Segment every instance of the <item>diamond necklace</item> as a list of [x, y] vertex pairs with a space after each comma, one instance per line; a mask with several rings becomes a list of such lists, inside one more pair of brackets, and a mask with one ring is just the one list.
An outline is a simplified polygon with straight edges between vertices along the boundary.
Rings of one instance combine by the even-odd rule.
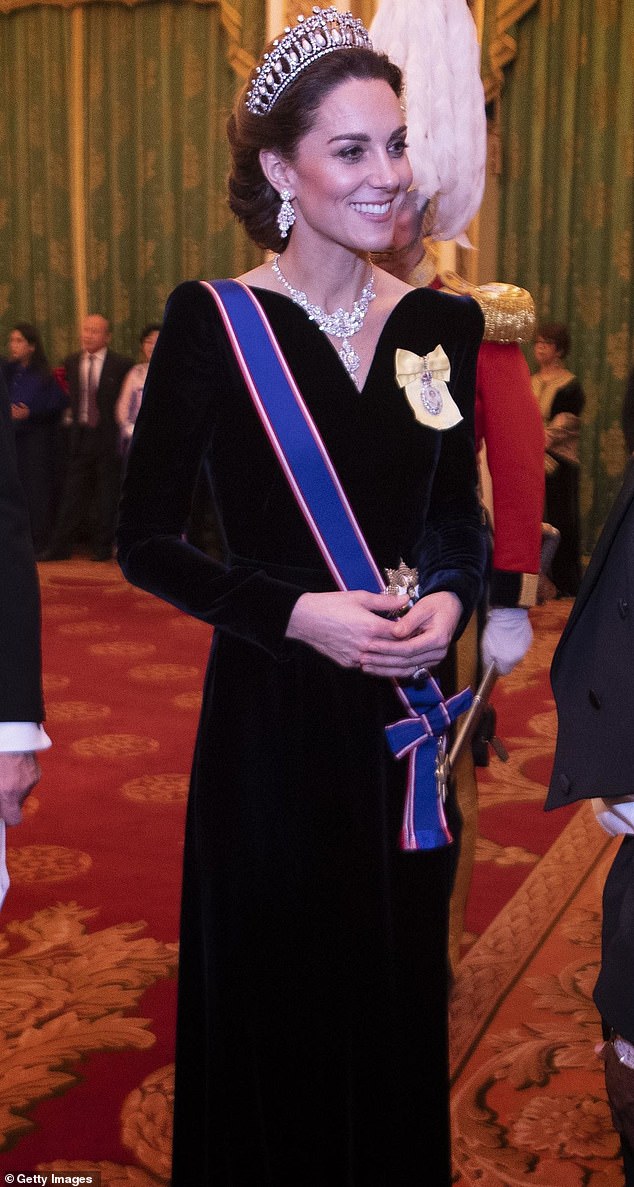
[[360, 364], [360, 359], [349, 340], [353, 336], [361, 330], [371, 301], [375, 299], [374, 271], [371, 267], [370, 276], [352, 310], [348, 311], [340, 307], [330, 315], [318, 305], [310, 302], [305, 292], [294, 288], [286, 278], [279, 265], [279, 255], [276, 255], [271, 266], [276, 277], [288, 292], [291, 299], [302, 308], [321, 331], [328, 335], [343, 339], [338, 354], [346, 370], [358, 387], [356, 373]]

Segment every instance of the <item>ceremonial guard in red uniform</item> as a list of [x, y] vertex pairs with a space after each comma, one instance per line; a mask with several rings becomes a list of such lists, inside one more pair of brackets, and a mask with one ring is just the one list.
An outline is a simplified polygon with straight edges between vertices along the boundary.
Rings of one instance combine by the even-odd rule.
[[[544, 493], [543, 429], [520, 344], [531, 340], [535, 317], [532, 299], [526, 291], [508, 284], [473, 285], [453, 273], [438, 276], [434, 243], [453, 239], [470, 247], [464, 232], [479, 210], [484, 189], [486, 156], [486, 123], [484, 94], [479, 71], [480, 52], [474, 21], [464, 0], [428, 0], [415, 6], [406, 0], [382, 0], [370, 30], [375, 44], [402, 67], [406, 79], [408, 102], [408, 151], [415, 182], [397, 220], [392, 256], [380, 256], [380, 265], [417, 287], [434, 287], [475, 297], [485, 314], [486, 326], [478, 361], [476, 405], [476, 437], [480, 450], [483, 496], [493, 528], [492, 566], [486, 606], [473, 619], [454, 650], [455, 672], [443, 676], [444, 685], [477, 686], [480, 672], [494, 662], [499, 675], [507, 675], [524, 656], [533, 638], [527, 611], [537, 597]], [[451, 909], [450, 956], [454, 968], [459, 958], [465, 905], [474, 861], [477, 826], [477, 786], [471, 748], [466, 748], [453, 771], [463, 822], [459, 859]]]
[[[471, 286], [452, 273], [442, 277], [446, 290], [470, 294], [478, 301], [485, 315], [485, 334], [478, 355], [476, 398], [476, 439], [479, 452], [482, 492], [493, 526], [493, 549], [486, 621], [479, 646], [484, 669], [494, 662], [500, 675], [508, 674], [529, 648], [533, 636], [527, 611], [536, 601], [540, 559], [544, 489], [543, 452], [543, 427], [530, 382], [530, 372], [519, 343], [531, 340], [535, 318], [532, 299], [525, 290], [506, 284]], [[461, 847], [451, 906], [450, 933], [450, 955], [453, 967], [459, 960], [464, 914], [475, 854], [477, 830], [477, 787], [473, 757], [470, 749], [462, 754], [456, 770], [458, 801], [463, 819]], [[478, 658], [476, 621], [457, 645], [457, 675], [461, 684], [477, 681]]]

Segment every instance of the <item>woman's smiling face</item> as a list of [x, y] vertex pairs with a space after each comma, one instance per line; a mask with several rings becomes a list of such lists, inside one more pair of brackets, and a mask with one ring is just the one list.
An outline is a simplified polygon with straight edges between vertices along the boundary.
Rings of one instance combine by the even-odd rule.
[[348, 79], [332, 90], [322, 101], [311, 129], [301, 140], [293, 161], [286, 164], [287, 187], [291, 192], [297, 222], [293, 234], [307, 232], [350, 249], [365, 252], [386, 250], [392, 242], [396, 214], [413, 178], [406, 152], [406, 128], [399, 100], [386, 81]]

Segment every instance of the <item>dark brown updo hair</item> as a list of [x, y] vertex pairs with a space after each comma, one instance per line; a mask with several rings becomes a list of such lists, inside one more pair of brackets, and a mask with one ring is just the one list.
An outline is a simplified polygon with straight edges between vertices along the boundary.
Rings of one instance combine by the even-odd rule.
[[229, 205], [253, 241], [262, 248], [280, 252], [289, 241], [281, 237], [276, 220], [280, 204], [279, 195], [266, 178], [260, 165], [259, 154], [261, 150], [275, 150], [287, 161], [293, 160], [300, 141], [312, 129], [321, 103], [337, 86], [349, 80], [385, 80], [399, 100], [402, 93], [402, 72], [386, 56], [365, 48], [337, 49], [317, 59], [298, 74], [266, 115], [251, 114], [244, 101], [251, 84], [251, 79], [241, 91], [226, 127], [233, 161], [228, 184]]

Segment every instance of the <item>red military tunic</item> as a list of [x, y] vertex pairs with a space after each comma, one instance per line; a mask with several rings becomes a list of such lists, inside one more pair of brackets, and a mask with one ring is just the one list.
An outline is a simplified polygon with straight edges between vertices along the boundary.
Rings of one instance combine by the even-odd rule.
[[543, 428], [540, 413], [531, 388], [528, 365], [517, 342], [485, 341], [481, 345], [478, 359], [476, 389], [476, 437], [478, 449], [485, 443], [487, 464], [491, 477], [494, 529], [493, 563], [489, 599], [492, 606], [530, 606], [535, 604], [540, 563], [541, 531], [544, 499]]

